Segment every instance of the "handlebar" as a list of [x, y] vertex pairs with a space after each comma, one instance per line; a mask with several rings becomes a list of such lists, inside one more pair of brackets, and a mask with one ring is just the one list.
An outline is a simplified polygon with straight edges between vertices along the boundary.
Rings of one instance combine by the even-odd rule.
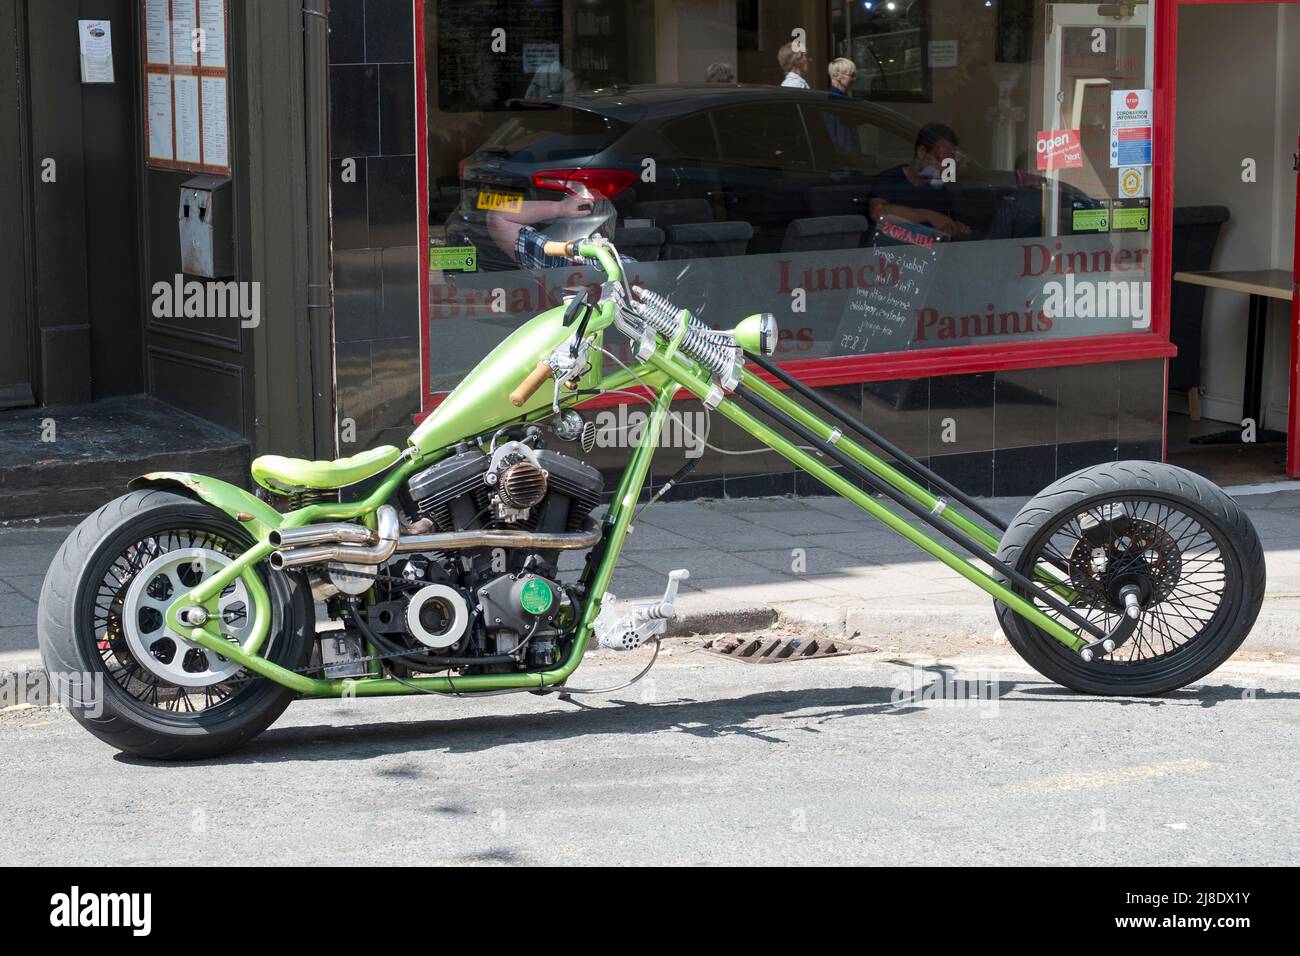
[[545, 242], [543, 248], [545, 255], [572, 259], [589, 258], [597, 260], [610, 281], [621, 282], [623, 278], [623, 271], [617, 255], [607, 243], [587, 240], [578, 240], [564, 241], [554, 240]]
[[[622, 295], [622, 302], [606, 301], [601, 328], [630, 316], [631, 324], [617, 326], [631, 336], [640, 350], [644, 334], [648, 331], [666, 344], [666, 357], [680, 354], [714, 375], [726, 391], [734, 389], [744, 362], [738, 353], [743, 349], [770, 355], [775, 349], [777, 335], [772, 315], [751, 315], [730, 331], [715, 330], [662, 295], [630, 284], [616, 250], [606, 239], [579, 239], [568, 241], [548, 241], [542, 246], [547, 257], [595, 260]], [[557, 348], [549, 360], [556, 363], [564, 387], [576, 389], [581, 373], [577, 367], [588, 346], [584, 341], [590, 309], [574, 334], [567, 357]], [[558, 373], [545, 359], [510, 395], [511, 402], [518, 407], [526, 403], [547, 380]], [[580, 310], [566, 309], [565, 326], [569, 326]]]
[[533, 371], [509, 396], [510, 402], [518, 408], [530, 399], [541, 386], [553, 376], [553, 369], [545, 362], [540, 362]]
[[[595, 259], [611, 282], [622, 283], [629, 300], [632, 292], [625, 278], [618, 255], [611, 245], [604, 241], [596, 242], [589, 240], [572, 240], [568, 241], [552, 240], [544, 243], [543, 251], [548, 256], [572, 259]], [[519, 407], [526, 403], [546, 381], [553, 377], [554, 371], [544, 360], [508, 396], [512, 404]]]

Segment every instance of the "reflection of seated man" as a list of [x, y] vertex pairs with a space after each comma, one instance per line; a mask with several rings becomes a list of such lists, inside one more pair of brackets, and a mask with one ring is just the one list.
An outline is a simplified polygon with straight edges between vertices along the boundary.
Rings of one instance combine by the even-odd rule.
[[576, 76], [558, 61], [554, 60], [540, 67], [534, 75], [525, 93], [525, 98], [529, 100], [537, 100], [555, 96], [570, 95], [576, 91], [578, 86]]
[[[572, 261], [566, 257], [552, 256], [545, 253], [543, 244], [554, 239], [572, 240], [599, 233], [612, 238], [617, 212], [608, 200], [599, 200], [584, 191], [582, 195], [566, 194], [562, 200], [525, 200], [518, 212], [493, 211], [489, 213], [487, 219], [488, 232], [497, 247], [524, 269], [550, 268], [570, 265]], [[563, 228], [550, 230], [554, 235], [548, 235], [534, 227], [539, 223], [547, 223], [560, 220], [574, 220]], [[635, 261], [622, 255], [624, 261]]]
[[951, 128], [941, 123], [928, 123], [918, 133], [911, 162], [881, 172], [874, 181], [870, 213], [871, 221], [876, 222], [887, 216], [913, 223], [930, 226], [945, 238], [965, 238], [971, 235], [970, 227], [952, 218], [952, 198], [942, 179], [944, 161], [957, 158], [957, 136]]

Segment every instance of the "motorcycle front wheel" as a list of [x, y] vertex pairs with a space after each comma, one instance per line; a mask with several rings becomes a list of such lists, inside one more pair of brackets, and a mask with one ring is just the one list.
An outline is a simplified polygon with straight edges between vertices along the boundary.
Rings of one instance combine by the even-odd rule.
[[[1059, 582], [1073, 610], [1109, 634], [1124, 614], [1124, 590], [1137, 587], [1142, 610], [1134, 633], [1111, 653], [1086, 660], [1000, 602], [994, 602], [1004, 634], [1024, 660], [1050, 680], [1080, 692], [1105, 695], [1151, 695], [1169, 692], [1200, 679], [1223, 663], [1246, 638], [1259, 612], [1265, 591], [1265, 556], [1255, 529], [1237, 503], [1213, 483], [1187, 470], [1160, 463], [1130, 461], [1099, 464], [1059, 479], [1025, 504], [1008, 526], [997, 555], [1027, 577], [1046, 573]], [[1073, 625], [1058, 611], [1020, 585], [1010, 586], [1045, 613], [1091, 642], [1094, 638]]]
[[[245, 530], [228, 515], [203, 502], [169, 490], [147, 489], [122, 496], [87, 517], [62, 544], [45, 578], [38, 609], [38, 639], [52, 690], [84, 728], [121, 751], [150, 759], [179, 760], [211, 757], [230, 751], [260, 733], [284, 712], [294, 692], [250, 673], [232, 661], [184, 640], [166, 627], [163, 615], [174, 597], [211, 576], [254, 543]], [[311, 651], [313, 612], [309, 588], [301, 576], [258, 568], [273, 605], [271, 630], [261, 653], [289, 669], [305, 666]], [[247, 586], [237, 578], [217, 599], [218, 626], [229, 641], [240, 642], [252, 627], [253, 609]]]

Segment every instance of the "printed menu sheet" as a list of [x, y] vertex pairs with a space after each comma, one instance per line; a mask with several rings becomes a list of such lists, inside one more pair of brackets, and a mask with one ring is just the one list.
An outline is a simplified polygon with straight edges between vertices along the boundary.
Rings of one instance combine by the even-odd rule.
[[144, 74], [147, 164], [154, 168], [222, 175], [230, 174], [230, 139], [228, 61], [228, 0], [140, 0], [142, 43], [145, 53]]

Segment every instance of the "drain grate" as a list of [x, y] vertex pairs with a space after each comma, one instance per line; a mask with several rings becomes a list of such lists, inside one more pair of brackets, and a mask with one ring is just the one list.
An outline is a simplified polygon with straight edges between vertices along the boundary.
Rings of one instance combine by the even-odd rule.
[[702, 646], [706, 651], [746, 663], [768, 663], [842, 656], [863, 652], [866, 648], [842, 641], [837, 641], [827, 638], [755, 636], [726, 636], [709, 641]]

